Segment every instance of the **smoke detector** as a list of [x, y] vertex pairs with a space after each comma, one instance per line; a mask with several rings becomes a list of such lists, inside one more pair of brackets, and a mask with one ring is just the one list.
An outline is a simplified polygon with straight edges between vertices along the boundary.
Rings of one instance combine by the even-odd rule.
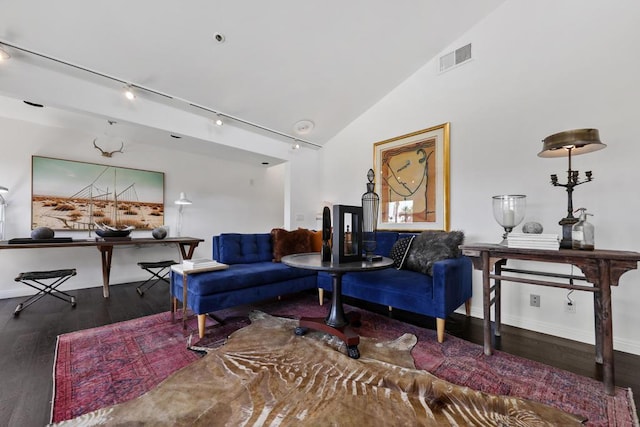
[[299, 135], [304, 135], [308, 134], [313, 130], [315, 125], [313, 121], [305, 119], [299, 121], [294, 124], [293, 129], [294, 132]]

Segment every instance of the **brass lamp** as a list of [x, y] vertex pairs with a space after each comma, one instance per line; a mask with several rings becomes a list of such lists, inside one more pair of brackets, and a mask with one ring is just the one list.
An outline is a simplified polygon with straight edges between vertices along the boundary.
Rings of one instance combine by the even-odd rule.
[[585, 171], [585, 179], [580, 180], [579, 171], [573, 170], [571, 160], [574, 155], [584, 154], [602, 149], [607, 146], [600, 141], [599, 132], [597, 129], [575, 129], [554, 134], [547, 137], [543, 140], [543, 150], [537, 155], [544, 158], [561, 157], [568, 157], [567, 184], [562, 184], [558, 182], [558, 177], [555, 173], [551, 175], [551, 185], [556, 186], [565, 187], [567, 192], [568, 199], [567, 208], [567, 216], [558, 222], [562, 227], [562, 239], [560, 244], [560, 248], [572, 248], [572, 240], [571, 233], [573, 225], [578, 222], [578, 218], [573, 217], [573, 207], [572, 194], [575, 187], [584, 183], [589, 182], [593, 179], [591, 171]]

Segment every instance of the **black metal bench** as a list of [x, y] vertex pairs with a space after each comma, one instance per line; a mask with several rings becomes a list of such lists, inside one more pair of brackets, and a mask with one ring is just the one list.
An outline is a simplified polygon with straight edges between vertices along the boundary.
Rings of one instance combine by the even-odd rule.
[[143, 269], [150, 273], [152, 276], [139, 286], [136, 290], [140, 296], [143, 296], [145, 291], [146, 291], [161, 281], [163, 281], [169, 284], [168, 275], [172, 265], [178, 264], [178, 262], [171, 260], [166, 261], [152, 262], [139, 262], [138, 265]]
[[[72, 307], [76, 307], [76, 302], [75, 297], [67, 293], [57, 289], [61, 285], [73, 276], [77, 274], [75, 269], [61, 269], [63, 270], [42, 271], [24, 272], [19, 274], [14, 280], [20, 282], [39, 291], [19, 304], [14, 311], [14, 316], [19, 315], [22, 310], [34, 303], [46, 295], [50, 295], [66, 302], [70, 303]], [[44, 280], [54, 280], [49, 283], [41, 282]]]

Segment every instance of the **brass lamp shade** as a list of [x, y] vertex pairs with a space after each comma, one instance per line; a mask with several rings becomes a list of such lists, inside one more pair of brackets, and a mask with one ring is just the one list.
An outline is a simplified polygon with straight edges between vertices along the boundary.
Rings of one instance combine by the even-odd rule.
[[571, 155], [577, 155], [596, 151], [605, 148], [607, 145], [600, 141], [599, 132], [597, 129], [575, 129], [554, 134], [547, 137], [543, 140], [543, 150], [537, 155], [544, 158], [561, 157], [567, 157], [569, 150], [566, 148], [571, 148]]

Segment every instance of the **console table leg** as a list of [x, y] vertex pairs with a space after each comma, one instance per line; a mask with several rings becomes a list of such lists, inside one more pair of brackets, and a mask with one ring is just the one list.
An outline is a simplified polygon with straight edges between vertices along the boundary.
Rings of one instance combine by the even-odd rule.
[[[192, 258], [194, 251], [198, 245], [199, 242], [196, 242], [192, 243], [179, 243], [179, 249], [183, 260]], [[186, 248], [188, 245], [188, 251]]]
[[[495, 319], [494, 328], [494, 336], [501, 336], [501, 280], [495, 278], [494, 283], [494, 321]], [[495, 265], [495, 273], [498, 277], [502, 274], [501, 267], [506, 264], [507, 260], [500, 260]]]
[[104, 298], [109, 298], [110, 294], [109, 288], [110, 276], [111, 262], [112, 260], [113, 246], [97, 246], [101, 253], [103, 285], [103, 294]]
[[491, 355], [493, 351], [491, 341], [491, 314], [490, 310], [491, 302], [491, 291], [489, 274], [490, 274], [489, 252], [483, 250], [482, 255], [483, 287], [483, 328], [484, 350], [484, 355]]
[[[610, 265], [608, 261], [604, 260], [599, 260], [600, 278], [600, 292], [596, 292], [594, 295], [600, 294], [599, 299], [600, 310], [595, 311], [601, 315], [595, 317], [600, 317], [599, 321], [601, 325], [600, 337], [603, 368], [603, 379], [605, 392], [610, 395], [615, 395], [613, 344], [611, 306], [610, 269]], [[596, 343], [598, 340], [598, 334], [596, 334]]]
[[602, 340], [603, 328], [602, 307], [601, 290], [597, 290], [593, 293], [594, 315], [595, 345], [595, 362], [599, 364], [603, 364]]

